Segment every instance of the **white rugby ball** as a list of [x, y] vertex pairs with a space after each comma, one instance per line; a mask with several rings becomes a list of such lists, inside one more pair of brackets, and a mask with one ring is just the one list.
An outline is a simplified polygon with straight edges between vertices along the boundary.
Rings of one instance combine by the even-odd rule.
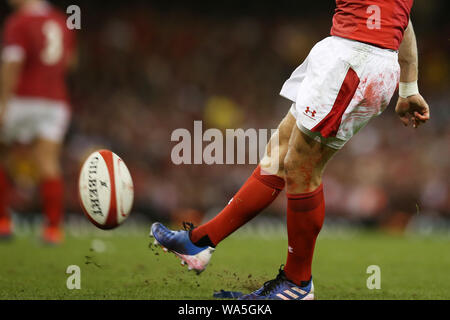
[[84, 213], [93, 224], [102, 229], [112, 229], [118, 226], [126, 220], [130, 213], [132, 207], [134, 196], [133, 184], [131, 176], [128, 169], [122, 159], [112, 152], [108, 150], [99, 150], [91, 154], [85, 161], [81, 168], [79, 179], [79, 200]]

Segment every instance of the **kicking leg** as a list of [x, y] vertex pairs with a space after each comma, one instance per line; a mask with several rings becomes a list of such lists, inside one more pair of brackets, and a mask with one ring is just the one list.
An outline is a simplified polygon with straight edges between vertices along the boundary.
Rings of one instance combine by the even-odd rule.
[[277, 131], [271, 138], [267, 146], [266, 153], [260, 164], [223, 210], [215, 217], [205, 224], [192, 230], [191, 235], [192, 242], [200, 246], [208, 245], [215, 246], [233, 232], [252, 219], [273, 202], [284, 187], [284, 159], [287, 153], [290, 134], [295, 123], [294, 118], [289, 112], [279, 126]]
[[277, 132], [270, 138], [265, 155], [260, 164], [224, 209], [214, 218], [208, 222], [196, 228], [186, 231], [175, 232], [168, 229], [159, 223], [152, 224], [151, 235], [155, 237], [156, 242], [176, 254], [192, 268], [199, 272], [203, 271], [209, 261], [211, 252], [208, 248], [214, 248], [217, 244], [243, 225], [252, 219], [273, 202], [284, 187], [284, 158], [288, 149], [289, 139], [296, 120], [289, 112], [279, 125]]

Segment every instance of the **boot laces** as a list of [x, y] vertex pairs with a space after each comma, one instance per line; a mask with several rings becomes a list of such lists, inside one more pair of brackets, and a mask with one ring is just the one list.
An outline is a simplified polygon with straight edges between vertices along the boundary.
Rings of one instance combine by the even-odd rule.
[[267, 295], [273, 290], [281, 283], [287, 280], [287, 279], [283, 270], [284, 269], [282, 269], [284, 265], [281, 265], [279, 269], [279, 272], [275, 279], [270, 280], [264, 283], [262, 292], [260, 293], [263, 295]]
[[183, 228], [186, 231], [192, 231], [195, 227], [195, 226], [192, 222], [188, 222], [184, 221], [182, 222]]

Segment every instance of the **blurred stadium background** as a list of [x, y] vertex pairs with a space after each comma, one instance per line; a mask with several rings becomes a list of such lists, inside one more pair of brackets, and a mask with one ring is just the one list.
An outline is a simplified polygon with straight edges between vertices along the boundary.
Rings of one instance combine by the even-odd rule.
[[[79, 53], [79, 67], [69, 78], [73, 111], [73, 120], [66, 140], [63, 161], [67, 189], [65, 203], [68, 220], [82, 216], [77, 197], [77, 176], [82, 161], [94, 149], [109, 148], [122, 157], [130, 169], [135, 185], [134, 211], [130, 219], [145, 219], [171, 221], [191, 220], [198, 224], [205, 215], [214, 215], [223, 207], [253, 169], [254, 165], [173, 165], [170, 158], [171, 150], [176, 143], [170, 141], [171, 132], [179, 127], [193, 131], [193, 120], [204, 120], [204, 127], [274, 129], [289, 107], [289, 103], [277, 95], [283, 82], [302, 61], [315, 43], [328, 35], [335, 1], [213, 1], [52, 1], [62, 9], [71, 4], [79, 4], [82, 14], [82, 29], [78, 31]], [[329, 165], [324, 179], [327, 204], [326, 225], [351, 224], [400, 231], [410, 228], [425, 231], [437, 229], [450, 230], [450, 63], [450, 23], [444, 0], [415, 1], [412, 16], [419, 44], [420, 90], [430, 104], [432, 120], [419, 130], [405, 129], [395, 117], [392, 102], [388, 109], [359, 133]], [[17, 188], [13, 198], [13, 209], [24, 219], [34, 219], [40, 207], [35, 186], [35, 173], [19, 146], [9, 161]], [[264, 218], [283, 220], [285, 213], [285, 198], [280, 197], [264, 214]], [[3, 0], [0, 4], [0, 26], [10, 11]]]

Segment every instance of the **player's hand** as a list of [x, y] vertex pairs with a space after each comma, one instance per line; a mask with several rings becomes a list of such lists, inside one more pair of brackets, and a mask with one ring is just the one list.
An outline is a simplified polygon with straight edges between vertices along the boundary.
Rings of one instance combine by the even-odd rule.
[[416, 128], [421, 124], [425, 122], [430, 119], [430, 113], [428, 104], [420, 94], [415, 95], [405, 98], [399, 97], [395, 110], [401, 121], [405, 126], [409, 126], [411, 123], [414, 128]]

